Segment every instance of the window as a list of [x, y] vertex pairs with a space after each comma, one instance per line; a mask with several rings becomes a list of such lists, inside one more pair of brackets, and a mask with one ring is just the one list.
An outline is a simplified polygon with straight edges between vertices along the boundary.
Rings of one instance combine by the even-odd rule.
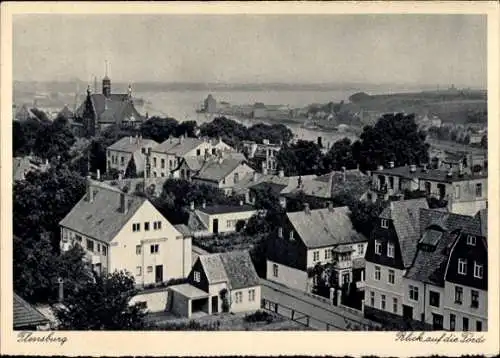
[[376, 240], [375, 241], [375, 254], [380, 255], [381, 255], [381, 247], [382, 245], [380, 241]]
[[474, 277], [479, 279], [483, 278], [483, 265], [476, 262], [474, 262]]
[[467, 261], [464, 259], [460, 259], [459, 257], [458, 262], [458, 273], [462, 275], [466, 275], [467, 273]]
[[235, 184], [239, 182], [239, 173], [235, 173], [234, 176], [234, 182]]
[[141, 153], [144, 154], [146, 153], [146, 148], [141, 148]]
[[398, 302], [397, 298], [393, 298], [393, 313], [397, 313], [398, 311]]
[[165, 167], [165, 159], [162, 158], [161, 161], [161, 168], [164, 169]]
[[476, 331], [480, 332], [481, 330], [482, 332], [482, 322], [480, 321], [476, 321]]
[[149, 231], [150, 225], [150, 223], [148, 222], [144, 222], [144, 229], [145, 231]]
[[136, 245], [136, 255], [140, 255], [141, 253], [141, 245]]
[[463, 288], [459, 286], [455, 286], [455, 303], [458, 304], [462, 304], [463, 300]]
[[384, 228], [388, 228], [388, 220], [384, 219], [381, 219], [381, 227]]
[[273, 264], [273, 275], [274, 277], [278, 277], [278, 266], [277, 264]]
[[381, 295], [381, 309], [384, 310], [386, 309], [386, 295]]
[[476, 197], [482, 197], [482, 185], [483, 184], [480, 183], [476, 184]]
[[360, 256], [364, 255], [364, 246], [363, 244], [359, 244], [357, 245], [358, 253]]
[[212, 148], [212, 155], [215, 155], [216, 153], [216, 148]]
[[454, 314], [450, 314], [450, 318], [449, 327], [450, 331], [455, 331], [456, 327], [456, 316]]
[[141, 276], [142, 274], [142, 268], [141, 266], [137, 266], [136, 269], [136, 276]]
[[169, 168], [172, 169], [173, 165], [173, 164], [172, 160], [169, 160]]
[[418, 293], [419, 295], [418, 288], [418, 287], [410, 285], [409, 288], [409, 298], [414, 301], [418, 301], [419, 300]]
[[391, 258], [394, 258], [395, 254], [395, 247], [394, 243], [388, 243], [387, 248], [387, 256]]
[[107, 256], [107, 250], [106, 246], [103, 245], [102, 248], [102, 254], [103, 256]]
[[456, 185], [455, 188], [455, 199], [461, 198], [460, 197], [460, 185]]
[[319, 259], [319, 251], [314, 251], [313, 254], [313, 261], [318, 261]]
[[194, 281], [196, 282], [200, 282], [201, 278], [201, 275], [199, 271], [194, 271]]
[[280, 227], [278, 229], [278, 236], [279, 238], [283, 238], [283, 229], [284, 228]]
[[255, 289], [250, 289], [248, 292], [249, 297], [248, 300], [250, 302], [254, 302], [255, 300]]
[[80, 243], [82, 242], [82, 236], [78, 235], [75, 235], [75, 240]]
[[435, 307], [439, 307], [439, 304], [440, 296], [439, 292], [431, 291], [429, 291], [429, 303], [430, 305]]
[[153, 267], [151, 266], [147, 266], [147, 271], [148, 273], [152, 273], [153, 269]]
[[344, 273], [342, 276], [342, 283], [345, 285], [349, 283], [350, 281], [350, 274], [348, 273]]
[[380, 280], [381, 276], [381, 270], [379, 266], [375, 266], [375, 280]]
[[242, 302], [242, 292], [236, 292], [235, 295], [235, 303], [237, 304]]
[[388, 281], [390, 284], [394, 284], [395, 282], [395, 274], [394, 270], [390, 269], [388, 271]]
[[122, 155], [121, 158], [121, 165], [124, 165], [125, 159]]
[[97, 244], [97, 252], [100, 253], [101, 251], [101, 246], [98, 242]]
[[86, 239], [86, 246], [87, 250], [88, 250], [92, 252], [94, 251], [94, 242], [92, 240]]
[[333, 250], [334, 249], [326, 249], [325, 252], [325, 260], [331, 259], [332, 258]]
[[371, 307], [374, 307], [375, 305], [375, 294], [372, 290], [370, 293], [370, 303]]
[[290, 240], [294, 241], [292, 240], [294, 240], [294, 232], [295, 231], [291, 230], [289, 236]]
[[154, 223], [153, 221], [153, 226], [154, 230], [161, 230], [161, 221], [155, 221]]
[[157, 166], [157, 158], [155, 157], [153, 157], [153, 167], [156, 168]]
[[236, 225], [237, 220], [227, 220], [226, 223], [226, 227], [229, 228], [234, 228]]
[[133, 223], [133, 228], [132, 226], [133, 232], [137, 232], [140, 231], [140, 223]]
[[463, 317], [463, 331], [468, 331], [469, 329], [469, 319], [467, 317]]
[[394, 177], [389, 177], [389, 187], [390, 189], [394, 189]]
[[199, 149], [196, 150], [196, 155], [199, 156], [201, 155], [201, 150]]
[[157, 254], [159, 251], [159, 245], [157, 244], [152, 244], [154, 245], [150, 245], [150, 253], [153, 254]]
[[479, 306], [479, 292], [475, 290], [471, 290], [471, 307], [474, 308], [478, 308]]
[[467, 238], [467, 244], [473, 246], [477, 245], [476, 244], [476, 237], [472, 235], [468, 235]]

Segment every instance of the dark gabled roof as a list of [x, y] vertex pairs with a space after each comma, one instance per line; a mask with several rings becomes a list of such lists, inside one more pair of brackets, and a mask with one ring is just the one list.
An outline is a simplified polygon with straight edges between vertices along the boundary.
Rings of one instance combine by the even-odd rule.
[[[93, 107], [98, 117], [100, 123], [118, 123], [127, 117], [133, 117], [137, 120], [141, 120], [142, 116], [137, 111], [133, 103], [129, 98], [128, 94], [112, 94], [107, 98], [102, 94], [91, 94], [90, 98]], [[85, 105], [85, 101], [78, 109], [76, 113], [80, 116], [83, 116]]]
[[421, 208], [428, 208], [428, 204], [426, 198], [418, 198], [420, 199], [393, 201], [384, 209], [379, 217], [391, 220], [395, 229], [401, 249], [403, 264], [406, 268], [410, 265], [416, 253], [418, 241], [420, 238], [420, 224], [419, 217]]
[[208, 280], [210, 284], [225, 282], [227, 282], [229, 289], [237, 289], [256, 286], [260, 284], [260, 280], [256, 272], [248, 251], [232, 251], [230, 252], [218, 253], [214, 254], [202, 255], [198, 258], [203, 267]]
[[111, 242], [118, 233], [139, 208], [147, 199], [143, 197], [125, 194], [128, 197], [129, 207], [126, 213], [119, 212], [121, 191], [104, 183], [91, 181], [91, 186], [96, 192], [93, 202], [89, 202], [86, 195], [80, 200], [59, 224], [63, 226], [87, 236], [106, 242]]
[[397, 176], [409, 179], [417, 178], [421, 180], [426, 180], [444, 182], [448, 183], [464, 181], [468, 180], [475, 179], [487, 178], [487, 173], [464, 173], [463, 175], [459, 175], [459, 173], [455, 172], [452, 173], [452, 176], [448, 176], [448, 171], [441, 169], [428, 169], [424, 172], [422, 168], [417, 168], [415, 172], [410, 172], [410, 166], [400, 166], [402, 167], [389, 168], [385, 168], [381, 170], [377, 170], [373, 172], [374, 175], [379, 174]]
[[284, 184], [275, 183], [271, 182], [261, 182], [250, 187], [250, 190], [254, 190], [265, 191], [270, 190], [273, 195], [279, 196], [282, 190], [288, 186]]
[[14, 329], [19, 329], [25, 327], [30, 327], [48, 324], [49, 320], [35, 308], [15, 293], [13, 295], [13, 323]]
[[228, 213], [234, 213], [251, 211], [255, 211], [258, 210], [254, 207], [250, 205], [245, 204], [243, 205], [213, 205], [202, 207], [197, 208], [197, 210], [210, 215]]
[[183, 137], [176, 138], [172, 137], [167, 139], [152, 149], [152, 151], [162, 153], [166, 153], [174, 155], [181, 157], [191, 151], [195, 149], [199, 146], [204, 143], [204, 140], [199, 138]]
[[309, 210], [308, 213], [304, 211], [286, 213], [289, 221], [297, 232], [307, 248], [315, 248], [367, 241], [367, 239], [353, 228], [348, 207], [337, 207], [332, 210], [328, 209], [323, 209]]
[[459, 229], [469, 234], [481, 236], [481, 224], [479, 216], [474, 217], [452, 213], [445, 211], [429, 209], [420, 209], [420, 230], [423, 231], [432, 226], [440, 227], [444, 231], [452, 232]]

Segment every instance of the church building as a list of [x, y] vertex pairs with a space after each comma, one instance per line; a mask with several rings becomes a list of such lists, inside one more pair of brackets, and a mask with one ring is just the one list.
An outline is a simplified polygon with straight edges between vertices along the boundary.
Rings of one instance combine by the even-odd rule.
[[134, 106], [131, 87], [129, 84], [128, 93], [124, 94], [112, 93], [111, 88], [111, 80], [106, 74], [102, 81], [102, 93], [92, 93], [89, 85], [87, 91], [87, 95], [85, 100], [76, 111], [76, 116], [79, 120], [75, 121], [75, 125], [80, 126], [79, 133], [84, 136], [91, 137], [97, 135], [106, 128], [112, 125], [121, 128], [138, 128], [144, 119]]

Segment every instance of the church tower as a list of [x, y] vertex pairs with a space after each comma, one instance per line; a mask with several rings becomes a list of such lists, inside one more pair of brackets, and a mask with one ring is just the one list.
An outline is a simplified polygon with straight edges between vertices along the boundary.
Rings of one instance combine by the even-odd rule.
[[108, 76], [108, 63], [106, 60], [106, 69], [105, 76], [102, 81], [102, 94], [107, 98], [109, 98], [111, 94], [111, 81], [109, 77]]

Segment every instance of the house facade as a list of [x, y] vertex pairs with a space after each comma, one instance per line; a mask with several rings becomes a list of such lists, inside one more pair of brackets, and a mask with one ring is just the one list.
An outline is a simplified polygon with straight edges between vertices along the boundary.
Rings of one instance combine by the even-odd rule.
[[317, 265], [331, 265], [334, 277], [334, 284], [340, 286], [353, 282], [356, 276], [359, 281], [364, 281], [364, 273], [354, 274], [356, 269], [364, 270], [364, 256], [366, 249], [367, 239], [353, 229], [349, 216], [348, 208], [344, 207], [310, 210], [307, 203], [303, 212], [286, 213], [281, 225], [277, 227], [269, 243], [267, 251], [267, 279], [303, 291], [311, 291], [314, 284], [311, 272]]
[[160, 284], [174, 278], [185, 278], [189, 272], [191, 265], [191, 237], [184, 234], [166, 220], [156, 208], [145, 198], [127, 194], [105, 184], [88, 179], [87, 186], [87, 192], [84, 196], [60, 223], [61, 231], [61, 250], [65, 251], [75, 244], [79, 244], [86, 251], [86, 259], [98, 274], [104, 274], [122, 270], [130, 271], [138, 285]]
[[242, 312], [259, 310], [261, 302], [261, 296], [260, 281], [247, 251], [232, 251], [222, 253], [203, 255], [199, 256], [188, 275], [188, 283], [169, 287], [169, 293], [171, 300], [169, 305], [172, 312], [181, 316], [191, 317], [195, 315], [214, 314], [222, 312]]
[[141, 135], [134, 137], [124, 137], [113, 144], [106, 149], [106, 157], [107, 155], [106, 168], [107, 172], [112, 169], [118, 170], [122, 174], [124, 174], [129, 163], [133, 159], [135, 163], [137, 173], [144, 172], [146, 169], [147, 158], [151, 151], [158, 143], [153, 140], [147, 139], [143, 139]]

